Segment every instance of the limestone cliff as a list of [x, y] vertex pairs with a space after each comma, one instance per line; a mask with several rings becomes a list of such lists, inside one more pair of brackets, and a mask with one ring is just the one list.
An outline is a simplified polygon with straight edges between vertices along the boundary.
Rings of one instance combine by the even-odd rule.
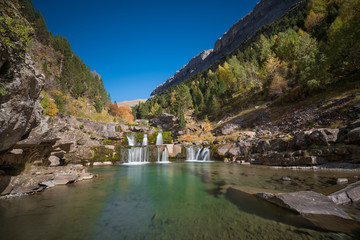
[[187, 64], [174, 74], [174, 76], [170, 78], [165, 82], [156, 87], [151, 94], [151, 96], [158, 94], [172, 86], [180, 83], [197, 73], [205, 70], [219, 59], [226, 54], [231, 52], [237, 48], [239, 44], [246, 40], [256, 33], [261, 28], [273, 22], [284, 15], [286, 13], [296, 4], [303, 0], [288, 0], [284, 1], [280, 0], [261, 0], [251, 12], [237, 22], [215, 42], [214, 49], [204, 51], [190, 60], [188, 64]]
[[4, 95], [0, 95], [0, 151], [7, 150], [39, 124], [43, 109], [40, 104], [40, 93], [43, 87], [45, 79], [44, 75], [37, 68], [29, 55], [25, 53], [25, 57], [22, 57], [17, 54], [16, 50], [11, 50], [4, 48], [0, 43], [0, 73], [1, 87], [4, 91]]

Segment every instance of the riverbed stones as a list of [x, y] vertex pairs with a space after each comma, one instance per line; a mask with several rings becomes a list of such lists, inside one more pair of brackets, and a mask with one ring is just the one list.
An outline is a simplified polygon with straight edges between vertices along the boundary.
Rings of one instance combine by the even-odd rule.
[[345, 204], [353, 202], [359, 202], [360, 200], [360, 181], [356, 182], [347, 186], [347, 187], [336, 192], [331, 194], [328, 196], [334, 203], [339, 204]]

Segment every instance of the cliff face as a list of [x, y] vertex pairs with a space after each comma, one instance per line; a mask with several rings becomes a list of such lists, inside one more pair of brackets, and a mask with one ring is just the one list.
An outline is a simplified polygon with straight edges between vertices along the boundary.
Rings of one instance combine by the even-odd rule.
[[0, 43], [0, 76], [1, 86], [5, 92], [4, 95], [0, 95], [0, 151], [7, 150], [39, 124], [43, 109], [40, 104], [40, 92], [43, 87], [45, 79], [44, 75], [38, 70], [30, 56], [26, 54], [24, 59], [17, 55], [16, 51], [10, 51], [3, 48]]
[[180, 83], [187, 79], [193, 75], [206, 69], [226, 54], [236, 49], [237, 46], [254, 34], [261, 28], [273, 22], [284, 15], [286, 13], [297, 3], [303, 0], [288, 0], [284, 1], [280, 0], [261, 0], [251, 12], [237, 22], [215, 42], [214, 49], [204, 51], [190, 60], [191, 61], [173, 75], [175, 76], [170, 78], [165, 82], [156, 87], [151, 94], [151, 96], [158, 94], [172, 86]]

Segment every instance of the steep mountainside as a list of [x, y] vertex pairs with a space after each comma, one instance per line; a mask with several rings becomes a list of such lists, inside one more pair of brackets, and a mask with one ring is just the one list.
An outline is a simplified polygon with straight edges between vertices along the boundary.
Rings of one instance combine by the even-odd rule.
[[216, 41], [214, 49], [204, 51], [190, 60], [185, 66], [175, 73], [173, 77], [169, 78], [168, 80], [157, 87], [151, 94], [152, 96], [160, 93], [172, 86], [182, 82], [193, 75], [206, 69], [213, 64], [224, 55], [236, 49], [238, 45], [256, 33], [257, 30], [273, 22], [282, 16], [297, 3], [303, 0], [289, 0], [285, 1], [277, 0], [262, 0], [255, 6], [254, 10], [241, 19], [236, 23]]

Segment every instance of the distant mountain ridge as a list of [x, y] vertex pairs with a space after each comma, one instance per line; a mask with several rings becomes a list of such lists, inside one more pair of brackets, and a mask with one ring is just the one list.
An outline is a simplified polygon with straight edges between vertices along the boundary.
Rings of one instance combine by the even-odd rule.
[[130, 109], [131, 108], [135, 106], [140, 103], [146, 102], [148, 100], [146, 99], [135, 99], [137, 100], [126, 101], [122, 101], [124, 102], [117, 103], [118, 107], [123, 107], [127, 105], [129, 105]]
[[172, 86], [181, 83], [195, 74], [205, 70], [223, 56], [228, 53], [236, 49], [239, 45], [241, 43], [256, 33], [261, 28], [273, 22], [281, 17], [285, 14], [296, 4], [304, 0], [288, 0], [284, 1], [280, 0], [260, 0], [252, 11], [242, 18], [237, 22], [215, 42], [214, 49], [205, 50], [190, 60], [189, 63], [184, 66], [166, 81], [155, 88], [151, 94], [153, 96], [162, 92]]

